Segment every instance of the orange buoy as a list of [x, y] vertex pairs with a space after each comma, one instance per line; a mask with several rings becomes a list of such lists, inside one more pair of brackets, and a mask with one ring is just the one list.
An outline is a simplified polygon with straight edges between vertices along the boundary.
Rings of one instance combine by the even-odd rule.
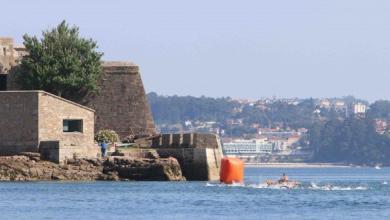
[[244, 162], [241, 160], [237, 158], [233, 158], [224, 157], [221, 161], [220, 177], [220, 181], [226, 184], [231, 184], [234, 182], [243, 182], [244, 172]]

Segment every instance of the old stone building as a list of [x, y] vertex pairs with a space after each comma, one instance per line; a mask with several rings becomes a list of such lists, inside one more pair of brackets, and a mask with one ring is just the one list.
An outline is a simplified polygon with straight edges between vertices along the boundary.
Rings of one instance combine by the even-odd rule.
[[13, 38], [8, 38], [0, 37], [0, 91], [4, 91], [8, 89], [13, 87], [17, 87], [15, 84], [14, 80], [9, 80], [11, 79], [10, 75], [15, 66], [17, 66], [20, 60], [26, 53], [24, 46], [15, 46]]
[[94, 110], [43, 91], [0, 91], [0, 155], [13, 155], [22, 152], [41, 152], [43, 158], [58, 162], [65, 160], [65, 158], [82, 157], [96, 157], [99, 150], [98, 146], [94, 142]]
[[[100, 91], [98, 95], [91, 97], [86, 105], [96, 111], [95, 132], [102, 129], [110, 129], [114, 130], [123, 138], [129, 135], [149, 135], [155, 133], [155, 128], [150, 108], [146, 96], [138, 66], [129, 62], [102, 62], [102, 68], [103, 76], [100, 82]], [[18, 90], [20, 89], [15, 80], [14, 67], [17, 66], [19, 61], [22, 56], [26, 55], [26, 50], [22, 47], [15, 47], [12, 38], [0, 38], [0, 67], [0, 91], [11, 90]]]
[[0, 38], [0, 64], [3, 68], [0, 68], [0, 73], [5, 73], [9, 71], [12, 67], [16, 65], [20, 58], [25, 54], [25, 50], [23, 46], [15, 46], [12, 38]]

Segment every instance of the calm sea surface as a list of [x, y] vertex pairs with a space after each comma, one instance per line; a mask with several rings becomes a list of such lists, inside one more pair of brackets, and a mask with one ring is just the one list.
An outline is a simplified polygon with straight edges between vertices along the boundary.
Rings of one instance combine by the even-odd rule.
[[[390, 168], [376, 169], [370, 168], [246, 168], [246, 180], [244, 185], [227, 186], [208, 182], [74, 182], [0, 183], [0, 219], [187, 219], [337, 219], [390, 219]], [[302, 187], [298, 189], [287, 189], [267, 188], [261, 183], [267, 179], [277, 179], [285, 171], [292, 179], [304, 182]]]

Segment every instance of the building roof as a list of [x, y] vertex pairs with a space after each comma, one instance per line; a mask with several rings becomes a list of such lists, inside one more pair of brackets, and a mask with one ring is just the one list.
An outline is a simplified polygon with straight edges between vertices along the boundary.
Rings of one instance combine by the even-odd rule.
[[42, 90], [13, 90], [9, 91], [0, 91], [0, 93], [41, 93], [45, 95], [47, 95], [60, 100], [76, 106], [84, 109], [90, 111], [95, 112], [95, 110], [82, 105], [69, 100], [55, 95]]
[[13, 42], [13, 38], [11, 37], [0, 37], [0, 42], [14, 43]]

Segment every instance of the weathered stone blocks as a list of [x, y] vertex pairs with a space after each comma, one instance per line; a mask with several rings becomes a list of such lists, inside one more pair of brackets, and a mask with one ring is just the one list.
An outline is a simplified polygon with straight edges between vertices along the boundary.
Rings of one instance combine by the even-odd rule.
[[150, 135], [155, 133], [155, 128], [150, 108], [147, 99], [139, 71], [139, 67], [133, 63], [127, 62], [102, 62], [103, 73], [103, 77], [100, 83], [100, 90], [99, 94], [89, 98], [87, 105], [88, 106], [96, 110], [96, 124], [95, 131], [103, 129], [111, 129], [116, 131], [122, 139], [129, 135], [139, 136], [146, 135]]
[[219, 175], [220, 161], [222, 156], [222, 152], [219, 137], [213, 134], [185, 133], [187, 134], [164, 134], [157, 136], [152, 139], [152, 147], [157, 150], [158, 154], [162, 157], [172, 157], [177, 158], [182, 168], [182, 171], [187, 180], [219, 180]]
[[[14, 155], [23, 152], [38, 152], [40, 145], [46, 149], [51, 148], [52, 151], [57, 151], [57, 157], [52, 157], [54, 161], [59, 162], [72, 155], [77, 154], [81, 157], [95, 157], [98, 150], [94, 142], [94, 111], [91, 109], [53, 95], [43, 91], [0, 91], [0, 155]], [[79, 132], [63, 132], [63, 121], [66, 119], [76, 119], [82, 121], [82, 130]], [[46, 147], [45, 141], [52, 143]]]

